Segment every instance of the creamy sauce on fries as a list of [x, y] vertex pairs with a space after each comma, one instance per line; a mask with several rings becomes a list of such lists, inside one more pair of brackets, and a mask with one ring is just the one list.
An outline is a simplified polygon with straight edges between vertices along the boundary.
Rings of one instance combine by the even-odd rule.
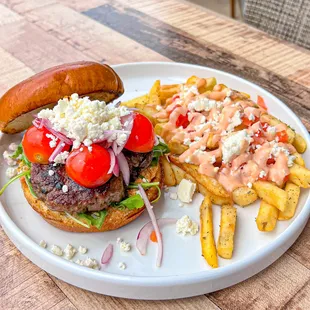
[[193, 164], [199, 166], [200, 173], [217, 179], [229, 193], [239, 186], [250, 186], [257, 180], [266, 180], [274, 182], [279, 186], [283, 185], [289, 174], [289, 167], [293, 164], [295, 149], [287, 140], [287, 126], [282, 123], [273, 127], [262, 121], [262, 116], [267, 113], [266, 109], [258, 105], [243, 94], [220, 85], [216, 85], [212, 90], [200, 94], [200, 90], [206, 85], [206, 79], [197, 79], [196, 84], [189, 87], [181, 84], [180, 91], [171, 98], [167, 99], [165, 107], [154, 116], [162, 123], [166, 122], [163, 126], [162, 136], [166, 141], [185, 145], [186, 149], [179, 157], [180, 162]]

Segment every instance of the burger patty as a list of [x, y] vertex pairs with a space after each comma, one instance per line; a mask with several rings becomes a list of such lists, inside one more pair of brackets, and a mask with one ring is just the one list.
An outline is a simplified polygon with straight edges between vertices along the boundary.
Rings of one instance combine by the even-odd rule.
[[[31, 181], [33, 189], [38, 198], [43, 201], [51, 210], [58, 211], [65, 211], [70, 213], [92, 211], [99, 211], [105, 209], [113, 203], [121, 201], [125, 196], [125, 188], [122, 176], [117, 177], [113, 176], [107, 183], [99, 187], [91, 189], [83, 187], [72, 180], [66, 173], [64, 165], [53, 166], [53, 164], [46, 165], [36, 164], [32, 164], [31, 173]], [[128, 151], [123, 151], [130, 168], [131, 181], [133, 181], [138, 177], [141, 170], [146, 168], [150, 165], [152, 158], [152, 152], [146, 153], [136, 153]], [[63, 185], [68, 186], [68, 192], [64, 191]]]

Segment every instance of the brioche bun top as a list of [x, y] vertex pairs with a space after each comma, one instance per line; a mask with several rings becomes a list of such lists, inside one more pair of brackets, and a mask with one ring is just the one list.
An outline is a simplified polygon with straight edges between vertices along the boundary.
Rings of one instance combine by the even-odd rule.
[[119, 77], [113, 69], [107, 65], [89, 61], [81, 61], [57, 66], [46, 70], [35, 75], [21, 82], [7, 91], [0, 99], [0, 129], [2, 132], [14, 134], [22, 131], [26, 129], [31, 125], [34, 115], [44, 108], [51, 108], [56, 104], [58, 100], [77, 92], [81, 96], [88, 96], [92, 99], [97, 99], [109, 102], [119, 97], [124, 91], [123, 83]]

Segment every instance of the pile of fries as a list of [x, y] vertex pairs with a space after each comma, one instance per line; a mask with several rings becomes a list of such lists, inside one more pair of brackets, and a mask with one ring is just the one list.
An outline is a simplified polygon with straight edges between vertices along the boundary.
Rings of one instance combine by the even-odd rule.
[[[234, 204], [242, 207], [249, 206], [259, 198], [262, 199], [256, 221], [257, 228], [263, 232], [273, 231], [278, 220], [289, 220], [294, 216], [300, 193], [300, 188], [310, 188], [310, 171], [306, 168], [301, 154], [305, 152], [307, 145], [303, 137], [287, 126], [288, 143], [295, 147], [297, 152], [293, 154], [295, 157], [293, 165], [289, 168], [289, 177], [280, 187], [271, 181], [257, 180], [252, 187], [241, 186], [229, 193], [217, 179], [198, 172], [198, 166], [190, 163], [180, 162], [179, 155], [186, 151], [187, 146], [167, 136], [163, 129], [165, 124], [168, 120], [156, 118], [160, 107], [166, 108], [171, 104], [173, 96], [178, 95], [184, 86], [188, 89], [194, 85], [197, 85], [198, 77], [192, 76], [183, 84], [161, 85], [159, 80], [155, 81], [149, 93], [121, 104], [123, 105], [136, 108], [150, 119], [155, 127], [155, 131], [168, 145], [170, 152], [167, 157], [162, 158], [162, 164], [165, 175], [165, 185], [170, 186], [176, 186], [185, 178], [197, 184], [196, 189], [205, 197], [200, 207], [200, 230], [202, 253], [208, 264], [214, 268], [218, 267], [218, 256], [229, 260], [233, 255], [235, 230], [237, 215], [237, 209]], [[212, 204], [221, 206], [221, 218], [219, 238], [216, 245], [214, 238], [213, 229]], [[203, 87], [197, 87], [200, 94], [210, 93], [215, 88], [223, 90], [228, 87], [217, 83], [216, 78], [206, 78]], [[266, 111], [259, 120], [273, 126], [283, 123]], [[249, 94], [233, 91], [243, 100], [250, 100]], [[210, 150], [215, 149], [219, 145], [214, 145], [212, 139], [209, 139], [206, 146]]]

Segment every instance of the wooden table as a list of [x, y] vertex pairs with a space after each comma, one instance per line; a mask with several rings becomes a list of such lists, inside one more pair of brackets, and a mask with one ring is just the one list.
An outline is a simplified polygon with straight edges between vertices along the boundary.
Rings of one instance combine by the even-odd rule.
[[[161, 1], [157, 0], [87, 0], [83, 1], [75, 0], [0, 0], [0, 94], [16, 83], [41, 70], [61, 63], [89, 59], [113, 64], [142, 61], [174, 61], [185, 62], [208, 66], [230, 72], [243, 77], [260, 85], [281, 99], [297, 113], [309, 131], [310, 127], [310, 52], [271, 37], [244, 24], [219, 16], [212, 12], [185, 2], [174, 0]], [[34, 265], [21, 254], [0, 229], [1, 268], [0, 275], [0, 309], [114, 309], [118, 308], [135, 309], [220, 309], [310, 309], [310, 224], [305, 230], [291, 249], [269, 268], [248, 280], [229, 288], [214, 293], [187, 299], [168, 301], [138, 301], [121, 299], [95, 294], [69, 285], [51, 276]]]

